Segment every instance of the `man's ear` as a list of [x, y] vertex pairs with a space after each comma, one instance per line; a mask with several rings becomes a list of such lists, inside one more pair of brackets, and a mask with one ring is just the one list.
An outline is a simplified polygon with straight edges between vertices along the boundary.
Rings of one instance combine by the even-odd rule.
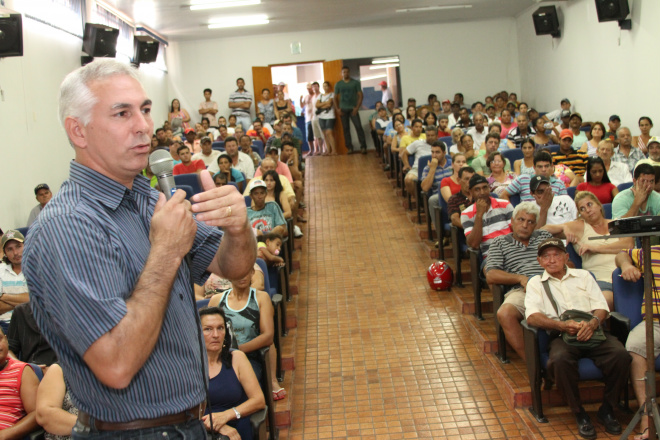
[[79, 148], [87, 148], [86, 129], [79, 119], [71, 116], [70, 116], [65, 119], [65, 130], [69, 138], [73, 145]]

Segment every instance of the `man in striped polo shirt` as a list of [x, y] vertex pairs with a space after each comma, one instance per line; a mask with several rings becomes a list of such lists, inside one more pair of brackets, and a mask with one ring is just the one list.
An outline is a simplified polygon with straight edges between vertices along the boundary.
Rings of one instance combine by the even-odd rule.
[[474, 203], [461, 213], [461, 221], [468, 246], [474, 249], [480, 249], [483, 257], [482, 266], [484, 266], [491, 242], [496, 238], [502, 235], [508, 235], [511, 231], [510, 225], [513, 211], [512, 205], [507, 201], [490, 197], [490, 191], [487, 179], [483, 176], [474, 174], [470, 180], [469, 186]]
[[560, 150], [551, 154], [555, 164], [563, 164], [572, 170], [576, 176], [584, 176], [586, 169], [586, 165], [588, 157], [587, 153], [578, 153], [572, 146], [574, 138], [574, 135], [571, 129], [563, 129], [560, 134]]
[[[534, 165], [535, 175], [545, 176], [549, 178], [552, 190], [555, 195], [567, 195], [565, 184], [553, 176], [554, 169], [551, 155], [546, 152], [537, 152], [534, 156]], [[520, 194], [521, 202], [530, 201], [536, 201], [530, 190], [530, 181], [532, 176], [527, 174], [522, 174], [515, 179], [501, 194], [501, 198], [507, 200], [513, 195]]]
[[525, 291], [528, 280], [534, 276], [542, 274], [543, 270], [536, 258], [539, 244], [552, 236], [548, 231], [535, 229], [539, 219], [540, 211], [538, 206], [532, 202], [523, 202], [514, 209], [511, 224], [511, 234], [499, 237], [494, 240], [489, 250], [489, 256], [484, 270], [488, 284], [501, 284], [513, 286], [505, 296], [505, 300], [497, 311], [497, 318], [506, 336], [507, 341], [524, 361], [525, 355], [522, 327], [520, 325], [525, 313]]
[[229, 97], [229, 101], [228, 105], [232, 112], [231, 114], [235, 116], [237, 125], [240, 123], [246, 132], [251, 125], [251, 107], [253, 99], [252, 94], [245, 90], [245, 82], [243, 78], [238, 78], [236, 82], [237, 90], [231, 93]]

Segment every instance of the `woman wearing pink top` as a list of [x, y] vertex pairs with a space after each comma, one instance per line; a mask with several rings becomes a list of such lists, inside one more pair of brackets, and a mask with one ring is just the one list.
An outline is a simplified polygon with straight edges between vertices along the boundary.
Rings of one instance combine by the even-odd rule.
[[510, 130], [511, 130], [517, 126], [516, 122], [512, 120], [512, 115], [510, 111], [506, 109], [502, 110], [500, 118], [502, 131], [501, 129], [500, 138], [502, 139], [506, 139]]

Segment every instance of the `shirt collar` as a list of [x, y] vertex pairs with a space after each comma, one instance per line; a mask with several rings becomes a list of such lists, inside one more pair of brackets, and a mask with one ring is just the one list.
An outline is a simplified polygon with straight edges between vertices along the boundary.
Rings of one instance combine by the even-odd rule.
[[[74, 183], [81, 186], [89, 197], [98, 201], [112, 210], [116, 210], [124, 198], [129, 189], [123, 185], [104, 175], [94, 170], [79, 163], [74, 160], [70, 165], [70, 180]], [[149, 198], [151, 194], [150, 180], [141, 175], [136, 175], [133, 182], [133, 187], [132, 191], [139, 193]]]
[[[578, 276], [574, 269], [570, 268], [571, 267], [566, 266], [566, 273], [562, 279], [561, 278], [562, 281], [568, 278], [569, 277], [574, 277]], [[556, 279], [558, 278], [556, 278], [551, 276], [545, 269], [541, 277], [541, 281], [545, 281], [551, 278]]]

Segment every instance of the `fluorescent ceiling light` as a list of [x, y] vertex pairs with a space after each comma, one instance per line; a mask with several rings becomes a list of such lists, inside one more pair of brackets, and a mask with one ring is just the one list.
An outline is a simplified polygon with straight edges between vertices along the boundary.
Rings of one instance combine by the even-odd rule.
[[381, 78], [386, 78], [387, 76], [387, 74], [378, 74], [380, 75], [376, 75], [364, 77], [360, 77], [360, 81], [364, 81], [376, 79]]
[[372, 64], [380, 64], [393, 63], [397, 63], [399, 62], [399, 58], [397, 57], [395, 58], [388, 58], [376, 59], [372, 60]]
[[243, 26], [256, 25], [268, 24], [269, 20], [267, 16], [263, 14], [249, 16], [233, 17], [225, 18], [211, 21], [208, 25], [208, 29], [213, 29], [235, 27]]
[[383, 69], [388, 68], [395, 67], [399, 67], [399, 64], [383, 64], [381, 65], [373, 65], [369, 67], [369, 70]]
[[196, 2], [190, 5], [190, 10], [201, 10], [221, 8], [254, 5], [260, 4], [262, 0], [228, 0], [224, 1], [204, 2]]
[[427, 11], [443, 10], [462, 9], [471, 9], [473, 5], [448, 5], [446, 6], [435, 6], [419, 7], [415, 8], [399, 9], [395, 11], [398, 13], [414, 12]]

